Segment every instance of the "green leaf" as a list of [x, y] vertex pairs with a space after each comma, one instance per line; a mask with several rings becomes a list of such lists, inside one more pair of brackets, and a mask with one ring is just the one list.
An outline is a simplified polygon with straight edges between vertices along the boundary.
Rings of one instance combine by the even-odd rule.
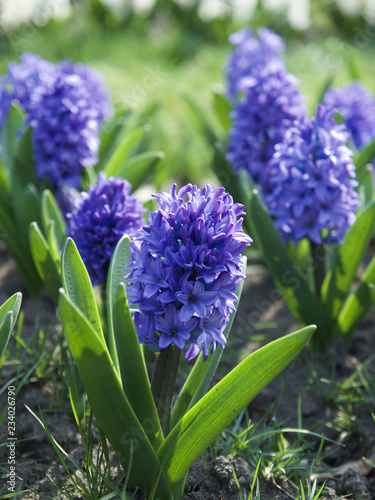
[[18, 144], [18, 131], [20, 130], [24, 120], [24, 115], [16, 106], [12, 105], [5, 118], [0, 134], [2, 150], [2, 154], [6, 173], [7, 184], [10, 185], [10, 181], [14, 157]]
[[130, 480], [143, 487], [149, 495], [157, 482], [156, 492], [159, 497], [168, 500], [172, 499], [169, 487], [156, 455], [148, 439], [130, 405], [123, 391], [120, 379], [115, 369], [103, 338], [93, 326], [89, 320], [69, 297], [64, 290], [60, 290], [59, 309], [64, 333], [89, 399], [98, 424], [110, 441], [125, 471], [131, 462]]
[[365, 169], [366, 165], [372, 162], [375, 156], [375, 139], [360, 151], [353, 159], [354, 163], [356, 167], [357, 177], [359, 177], [362, 173], [363, 169]]
[[132, 191], [134, 191], [141, 185], [144, 180], [146, 176], [159, 161], [165, 157], [164, 153], [160, 151], [148, 151], [134, 156], [127, 160], [120, 171], [118, 175], [129, 181], [132, 186]]
[[28, 293], [31, 298], [36, 298], [43, 287], [43, 284], [35, 267], [28, 244], [25, 249], [25, 243], [18, 229], [12, 213], [0, 206], [0, 229], [1, 237], [4, 241], [9, 252], [15, 261], [24, 281]]
[[67, 236], [66, 231], [66, 224], [62, 213], [51, 191], [47, 189], [42, 192], [42, 218], [43, 228], [46, 234], [48, 233], [48, 229], [51, 221], [54, 221], [53, 230], [54, 238], [56, 242], [56, 249], [60, 253], [64, 245]]
[[20, 140], [17, 151], [14, 157], [12, 167], [12, 177], [11, 181], [12, 185], [16, 182], [19, 187], [24, 189], [29, 183], [36, 185], [38, 184], [36, 173], [33, 148], [33, 132], [31, 127], [29, 126], [25, 131]]
[[100, 318], [94, 293], [89, 275], [75, 244], [72, 238], [68, 238], [64, 247], [62, 257], [62, 280], [63, 286], [69, 297], [87, 318], [103, 340], [104, 343], [104, 336], [101, 325]]
[[111, 156], [119, 141], [119, 137], [125, 134], [127, 129], [128, 125], [127, 115], [121, 111], [121, 114], [114, 117], [111, 121], [106, 123], [100, 132], [99, 161], [95, 167], [95, 170], [98, 172], [103, 170], [106, 164]]
[[336, 319], [345, 300], [368, 247], [375, 230], [375, 200], [360, 214], [355, 222], [349, 229], [341, 245], [337, 247], [331, 261], [331, 267], [327, 272], [321, 290], [321, 297], [332, 319]]
[[232, 111], [232, 106], [230, 102], [227, 98], [222, 92], [218, 90], [214, 90], [213, 93], [214, 108], [217, 116], [225, 132], [226, 132], [230, 129], [232, 122], [228, 114]]
[[119, 240], [112, 257], [107, 280], [107, 302], [109, 351], [116, 367], [119, 371], [126, 396], [151, 443], [155, 450], [163, 443], [163, 435], [154, 400], [152, 396], [147, 370], [139, 342], [128, 306], [126, 294], [124, 277], [127, 273], [126, 266], [130, 263], [129, 238], [124, 236]]
[[371, 283], [368, 285], [372, 302], [373, 306], [374, 309], [375, 307], [375, 284], [373, 283]]
[[16, 321], [18, 316], [21, 305], [22, 299], [22, 293], [17, 292], [8, 299], [0, 308], [0, 361], [3, 356]]
[[367, 164], [364, 169], [361, 170], [361, 174], [357, 178], [359, 185], [357, 189], [359, 193], [360, 199], [361, 200], [359, 212], [364, 208], [368, 206], [374, 199], [374, 176], [373, 167], [371, 164]]
[[[215, 352], [209, 356], [207, 360], [203, 362], [203, 356], [200, 354], [191, 371], [180, 393], [172, 410], [170, 428], [172, 429], [189, 409], [203, 397], [212, 381], [224, 349], [218, 345]], [[224, 337], [228, 338], [235, 316], [236, 310], [230, 316], [229, 321], [223, 333]], [[243, 287], [243, 280], [241, 280], [237, 288], [236, 293], [238, 299], [237, 303], [239, 303]], [[246, 257], [244, 267], [246, 270]]]
[[212, 168], [218, 179], [220, 185], [224, 187], [233, 197], [235, 202], [241, 202], [241, 197], [240, 192], [238, 188], [238, 177], [231, 165], [226, 158], [226, 147], [221, 141], [216, 141], [214, 144], [214, 155], [212, 163]]
[[187, 94], [182, 94], [192, 114], [195, 119], [197, 126], [202, 132], [206, 139], [208, 143], [212, 145], [221, 139], [218, 135], [209, 121], [207, 115], [193, 99]]
[[352, 334], [359, 325], [371, 304], [371, 297], [369, 287], [370, 284], [375, 282], [375, 257], [373, 257], [365, 270], [355, 291], [348, 296], [341, 309], [336, 324], [334, 335], [338, 336], [342, 336], [346, 339], [346, 343], [349, 344]]
[[251, 230], [251, 236], [262, 251], [265, 263], [277, 287], [283, 296], [290, 310], [302, 324], [317, 324], [318, 329], [317, 333], [319, 337], [313, 341], [320, 341], [318, 348], [322, 348], [328, 343], [332, 333], [332, 326], [327, 313], [317, 298], [311, 291], [289, 254], [281, 237], [275, 227], [272, 220], [260, 201], [255, 189], [250, 200], [246, 204], [246, 221]]
[[131, 154], [139, 144], [143, 136], [145, 131], [144, 127], [138, 127], [125, 135], [115, 149], [109, 159], [105, 165], [103, 170], [107, 177], [112, 176], [119, 176], [124, 167], [124, 164]]
[[53, 301], [57, 304], [59, 287], [61, 287], [61, 279], [58, 267], [57, 267], [56, 262], [50, 252], [49, 246], [42, 233], [37, 223], [33, 221], [30, 225], [29, 231], [30, 245], [31, 252], [38, 272]]
[[183, 478], [193, 463], [201, 454], [227, 427], [235, 418], [264, 387], [284, 369], [301, 350], [309, 340], [316, 326], [309, 326], [297, 332], [281, 338], [265, 346], [249, 356], [214, 387], [180, 420], [167, 437], [157, 454], [173, 490]]

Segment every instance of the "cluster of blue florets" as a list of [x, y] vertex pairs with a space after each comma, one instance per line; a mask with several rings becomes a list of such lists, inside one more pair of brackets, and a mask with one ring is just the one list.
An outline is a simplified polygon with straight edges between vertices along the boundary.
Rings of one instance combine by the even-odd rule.
[[134, 195], [130, 195], [131, 187], [129, 182], [121, 178], [110, 177], [106, 179], [104, 174], [99, 174], [97, 185], [90, 185], [88, 192], [82, 192], [73, 202], [73, 211], [66, 214], [68, 235], [74, 240], [88, 271], [93, 285], [100, 284], [106, 280], [111, 258], [118, 242], [123, 235], [134, 237], [144, 222], [143, 214], [147, 211]]
[[[316, 117], [308, 119], [302, 96], [298, 90], [296, 79], [286, 71], [284, 64], [277, 60], [284, 45], [267, 31], [267, 40], [273, 40], [276, 48], [272, 52], [261, 36], [257, 37], [250, 30], [232, 35], [236, 46], [230, 58], [227, 68], [228, 92], [232, 96], [234, 87], [237, 95], [231, 115], [233, 120], [229, 135], [227, 158], [236, 171], [244, 168], [259, 186], [268, 209], [285, 241], [297, 241], [306, 236], [317, 243], [341, 241], [350, 225], [354, 222], [358, 201], [356, 175], [351, 151], [347, 145], [349, 138], [359, 148], [368, 143], [375, 137], [375, 100], [358, 84], [341, 90], [333, 89], [327, 92], [324, 99], [326, 106], [320, 105], [317, 109]], [[336, 113], [341, 113], [346, 125], [339, 125], [331, 116]]]
[[26, 53], [20, 56], [20, 63], [9, 63], [8, 72], [0, 81], [0, 128], [12, 102], [18, 102], [26, 113], [26, 123], [32, 126], [34, 137], [34, 150], [38, 180], [48, 178], [54, 187], [59, 188], [64, 185], [80, 188], [81, 184], [80, 178], [82, 169], [96, 164], [98, 160], [99, 140], [99, 130], [103, 120], [111, 117], [112, 109], [109, 96], [105, 89], [99, 76], [90, 69], [81, 64], [74, 64], [64, 61], [56, 65], [30, 53]]
[[315, 117], [300, 122], [286, 131], [283, 141], [275, 146], [275, 152], [267, 168], [269, 186], [264, 198], [275, 224], [285, 241], [297, 241], [306, 237], [318, 244], [322, 244], [323, 236], [328, 243], [341, 242], [348, 228], [355, 221], [355, 212], [359, 204], [359, 199], [355, 188], [358, 184], [355, 178], [355, 167], [352, 160], [352, 150], [346, 145], [349, 135], [344, 125], [338, 125], [332, 117], [332, 110], [327, 110], [323, 105], [319, 105]]
[[143, 227], [130, 244], [131, 258], [130, 270], [129, 303], [137, 307], [134, 317], [139, 341], [146, 344], [152, 351], [159, 351], [172, 344], [181, 349], [188, 346], [185, 358], [190, 359], [202, 351], [205, 359], [219, 345], [224, 347], [226, 340], [223, 331], [229, 319], [230, 313], [234, 311], [237, 298], [235, 292], [239, 281], [245, 278], [241, 253], [252, 239], [243, 232], [242, 223], [243, 206], [233, 202], [232, 197], [221, 188], [213, 189], [208, 184], [201, 189], [190, 184], [178, 190], [174, 184], [169, 192], [156, 195], [158, 203], [158, 210], [149, 214], [149, 224]]
[[294, 76], [289, 74], [283, 69], [275, 69], [266, 65], [247, 77], [242, 78], [237, 87], [243, 94], [241, 98], [236, 104], [231, 115], [233, 122], [229, 135], [228, 151], [227, 158], [236, 170], [246, 169], [256, 183], [262, 185], [265, 181], [265, 166], [272, 156], [276, 144], [280, 142], [286, 129], [290, 127], [296, 120], [305, 116], [306, 112], [302, 97], [297, 88], [297, 81]]
[[371, 143], [375, 138], [375, 98], [360, 82], [355, 82], [344, 87], [328, 89], [323, 98], [323, 103], [329, 108], [340, 114], [343, 120], [350, 132], [353, 145], [359, 150]]
[[226, 65], [227, 91], [230, 99], [236, 99], [240, 90], [237, 86], [243, 77], [247, 77], [258, 69], [268, 65], [276, 69], [285, 69], [284, 63], [280, 56], [281, 53], [285, 51], [285, 44], [281, 37], [271, 30], [267, 28], [258, 28], [257, 37], [251, 28], [246, 28], [230, 35], [229, 40], [234, 47]]

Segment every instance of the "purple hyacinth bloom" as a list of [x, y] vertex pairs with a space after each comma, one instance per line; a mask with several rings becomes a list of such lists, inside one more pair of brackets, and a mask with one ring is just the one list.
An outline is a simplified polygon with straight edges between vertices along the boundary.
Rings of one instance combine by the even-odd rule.
[[213, 189], [208, 184], [201, 189], [189, 184], [178, 190], [174, 184], [168, 193], [157, 194], [158, 210], [149, 214], [149, 224], [143, 227], [130, 244], [131, 258], [128, 289], [129, 303], [135, 305], [134, 319], [139, 340], [154, 351], [159, 351], [172, 344], [181, 349], [188, 347], [186, 358], [191, 359], [202, 349], [204, 360], [218, 345], [225, 346], [225, 338], [222, 334], [237, 299], [235, 291], [240, 280], [245, 278], [242, 268], [242, 252], [253, 240], [243, 232], [242, 225], [243, 205], [233, 203], [232, 197], [221, 188]]
[[236, 170], [246, 169], [256, 183], [263, 185], [266, 181], [266, 166], [274, 152], [275, 145], [282, 140], [285, 130], [290, 127], [293, 123], [306, 115], [306, 109], [303, 103], [303, 98], [297, 87], [297, 81], [295, 77], [289, 74], [283, 69], [275, 69], [269, 66], [265, 66], [255, 72], [249, 77], [242, 79], [238, 87], [243, 93], [241, 99], [237, 102], [231, 115], [233, 121], [229, 136], [228, 151], [227, 158]]
[[97, 185], [90, 185], [88, 192], [82, 192], [79, 198], [74, 201], [74, 210], [66, 215], [68, 224], [67, 231], [68, 235], [73, 238], [89, 273], [93, 286], [106, 280], [111, 257], [120, 238], [124, 235], [134, 237], [144, 222], [143, 215], [146, 211], [134, 195], [130, 195], [131, 187], [129, 182], [121, 178], [108, 177], [108, 181], [103, 174], [99, 174]]
[[358, 183], [355, 179], [355, 167], [352, 160], [352, 151], [346, 145], [349, 135], [345, 125], [338, 125], [332, 117], [333, 111], [318, 105], [315, 118], [303, 120], [286, 131], [282, 142], [276, 146], [276, 150], [268, 166], [268, 191], [262, 194], [277, 227], [285, 241], [297, 241], [306, 237], [320, 245], [324, 240], [330, 243], [341, 242], [348, 228], [355, 220], [355, 213], [360, 201], [355, 189]]
[[280, 56], [285, 49], [285, 45], [281, 37], [271, 30], [267, 28], [259, 28], [256, 35], [252, 29], [245, 28], [237, 32], [232, 34], [229, 38], [230, 43], [235, 46], [228, 60], [226, 71], [228, 94], [231, 99], [236, 99], [239, 90], [238, 85], [242, 78], [250, 76], [261, 68], [266, 65], [271, 65], [276, 70], [277, 68], [284, 69], [284, 63]]
[[371, 141], [375, 139], [375, 97], [358, 81], [347, 86], [339, 88], [332, 88], [328, 89], [323, 98], [323, 104], [328, 108], [339, 112], [351, 134], [352, 141], [356, 148], [359, 150], [368, 145]]
[[31, 53], [25, 53], [20, 55], [20, 63], [10, 62], [7, 67], [8, 73], [0, 79], [0, 129], [2, 128], [4, 120], [12, 102], [19, 102], [27, 114], [33, 105], [33, 101], [43, 87], [54, 79], [55, 67], [53, 63], [45, 60], [39, 56]]
[[0, 83], [0, 128], [12, 102], [18, 102], [26, 112], [26, 124], [33, 126], [34, 138], [34, 147], [37, 175], [40, 181], [47, 177], [56, 189], [67, 184], [76, 188], [81, 188], [80, 176], [83, 168], [94, 166], [98, 162], [99, 130], [103, 120], [109, 118], [112, 113], [111, 103], [98, 75], [82, 64], [74, 64], [64, 61], [56, 65], [30, 53], [21, 54], [19, 64], [13, 62], [8, 65], [8, 74], [4, 76]]

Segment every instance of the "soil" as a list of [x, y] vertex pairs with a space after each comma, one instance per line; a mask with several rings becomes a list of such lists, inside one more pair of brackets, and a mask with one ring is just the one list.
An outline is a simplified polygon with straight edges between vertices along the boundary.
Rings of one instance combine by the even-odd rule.
[[[375, 462], [375, 423], [371, 416], [375, 411], [375, 360], [375, 314], [370, 310], [356, 334], [348, 352], [338, 338], [325, 354], [310, 353], [307, 349], [296, 358], [283, 373], [263, 390], [249, 405], [248, 412], [253, 424], [260, 422], [265, 426], [275, 418], [283, 427], [294, 428], [301, 424], [303, 428], [325, 436], [322, 453], [327, 470], [316, 474], [318, 486], [326, 480], [325, 498], [332, 500], [341, 498], [375, 500], [375, 469], [362, 458]], [[40, 408], [47, 426], [57, 442], [79, 466], [83, 467], [83, 450], [82, 443], [70, 406], [67, 389], [64, 385], [60, 367], [52, 354], [48, 366], [39, 376], [34, 369], [17, 395], [16, 404], [17, 426], [16, 472], [23, 490], [29, 490], [18, 496], [24, 500], [44, 498], [63, 498], [51, 481], [68, 489], [73, 498], [83, 498], [69, 481], [67, 474], [41, 425], [30, 410], [40, 417]], [[242, 298], [217, 378], [221, 376], [250, 353], [272, 340], [297, 329], [298, 325], [280, 298], [265, 268], [260, 265], [249, 266]], [[244, 498], [248, 495], [255, 473], [254, 466], [242, 457], [240, 451], [235, 455], [223, 456], [218, 449], [217, 453], [207, 453], [194, 464], [187, 478], [184, 500], [240, 499], [241, 495], [233, 474], [234, 470]], [[22, 307], [23, 315], [22, 337], [26, 343], [32, 337], [37, 323], [44, 330], [46, 339], [43, 350], [53, 354], [57, 344], [56, 335], [60, 328], [56, 319], [54, 305], [44, 292], [38, 300], [30, 300], [24, 294]], [[286, 481], [285, 476], [272, 474], [267, 477], [258, 477], [260, 500], [288, 500], [299, 495], [292, 481]], [[0, 243], [0, 304], [17, 291], [23, 291], [22, 281], [14, 265]], [[338, 388], [341, 382], [357, 372], [364, 363], [367, 382], [367, 405], [362, 405], [353, 401], [353, 394]], [[8, 448], [4, 445], [0, 450], [0, 498], [7, 493]], [[18, 366], [5, 364], [0, 373], [0, 387], [5, 387], [0, 397], [0, 408], [5, 407], [6, 389]], [[307, 434], [305, 442], [311, 442], [311, 462], [316, 455], [321, 439]], [[31, 354], [22, 362], [31, 368], [39, 356]], [[7, 431], [4, 421], [0, 429], [1, 442], [6, 443]], [[115, 456], [111, 472], [115, 478], [117, 471]], [[295, 440], [295, 433], [285, 433], [286, 439]], [[38, 352], [38, 345], [29, 345], [29, 351]], [[14, 356], [17, 347], [12, 339], [11, 347]], [[138, 491], [134, 497], [140, 500], [145, 496]], [[298, 416], [299, 403], [301, 411]]]

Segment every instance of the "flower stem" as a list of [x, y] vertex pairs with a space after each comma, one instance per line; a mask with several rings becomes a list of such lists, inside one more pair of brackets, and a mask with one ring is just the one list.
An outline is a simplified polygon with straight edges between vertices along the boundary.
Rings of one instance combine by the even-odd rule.
[[313, 263], [313, 268], [315, 288], [316, 294], [319, 299], [321, 295], [321, 289], [326, 273], [325, 259], [326, 255], [325, 247], [321, 244], [317, 244], [310, 240], [311, 246], [311, 251]]
[[179, 363], [180, 353], [180, 349], [173, 345], [171, 345], [166, 348], [161, 350], [155, 361], [151, 384], [152, 393], [154, 398], [164, 436], [168, 436], [169, 430], [172, 400], [174, 393], [176, 380]]

